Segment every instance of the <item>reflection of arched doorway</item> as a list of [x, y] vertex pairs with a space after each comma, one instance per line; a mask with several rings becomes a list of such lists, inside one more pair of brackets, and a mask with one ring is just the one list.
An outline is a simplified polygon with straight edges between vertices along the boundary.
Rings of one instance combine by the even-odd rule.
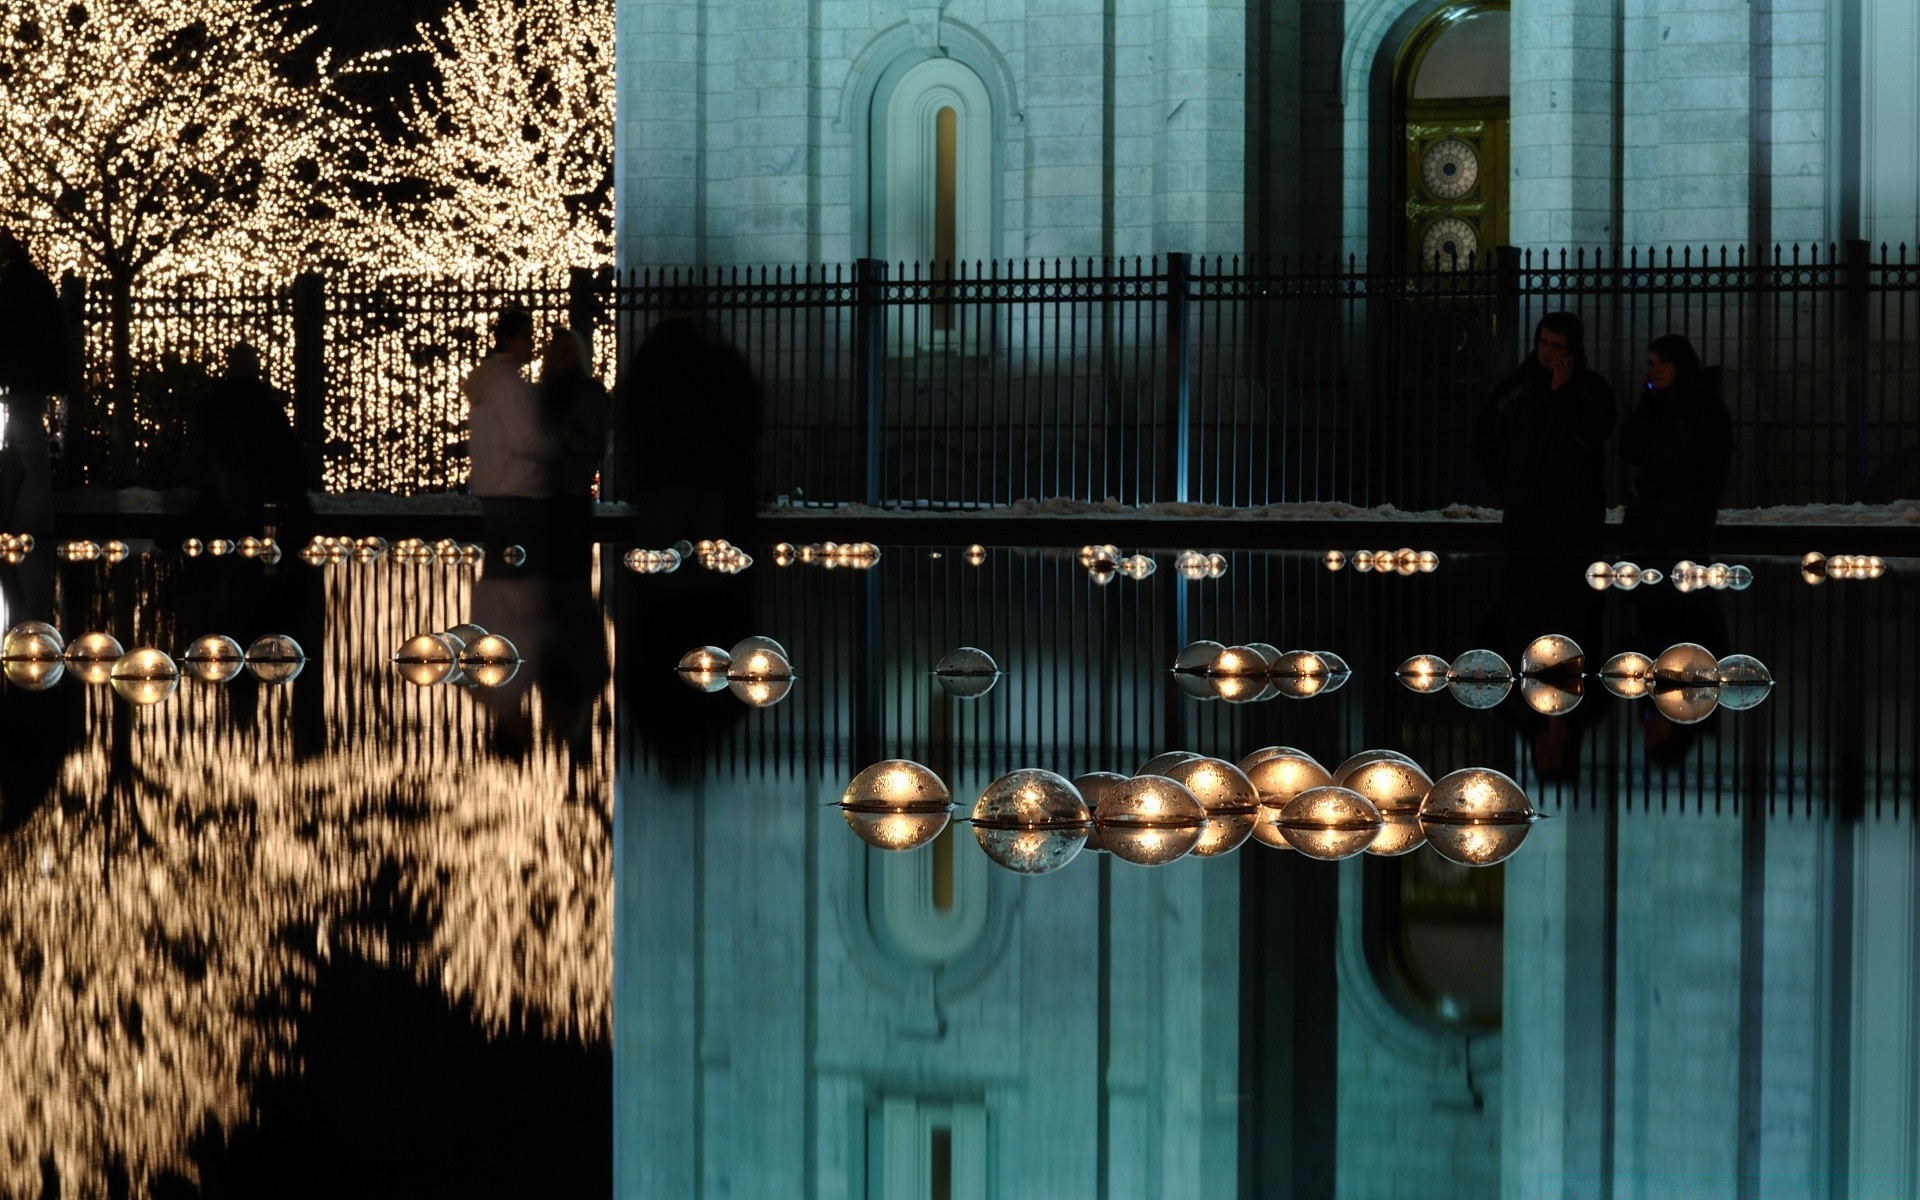
[[1419, 25], [1408, 38], [1396, 59], [1393, 90], [1395, 139], [1393, 198], [1396, 210], [1392, 226], [1396, 261], [1429, 270], [1452, 270], [1489, 254], [1508, 234], [1509, 16], [1506, 0], [1487, 0], [1447, 7]]

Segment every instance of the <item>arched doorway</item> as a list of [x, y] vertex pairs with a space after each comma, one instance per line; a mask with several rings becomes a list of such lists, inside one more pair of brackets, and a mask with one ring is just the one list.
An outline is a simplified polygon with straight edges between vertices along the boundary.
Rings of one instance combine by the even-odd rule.
[[1396, 261], [1423, 270], [1461, 270], [1474, 261], [1486, 266], [1488, 254], [1507, 239], [1509, 202], [1509, 14], [1506, 0], [1488, 0], [1446, 7], [1414, 28], [1396, 59], [1393, 90], [1395, 139], [1393, 198], [1397, 209], [1392, 224]]

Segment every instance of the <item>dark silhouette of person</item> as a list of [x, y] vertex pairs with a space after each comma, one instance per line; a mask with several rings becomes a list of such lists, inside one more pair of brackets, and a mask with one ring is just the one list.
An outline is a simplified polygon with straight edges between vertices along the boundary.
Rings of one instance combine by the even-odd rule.
[[12, 230], [0, 226], [0, 406], [5, 409], [4, 446], [0, 448], [0, 531], [31, 533], [42, 539], [53, 535], [51, 456], [44, 423], [48, 398], [66, 391], [68, 374], [67, 337], [57, 292], [47, 274], [33, 262], [25, 245]]
[[623, 499], [635, 505], [640, 543], [664, 545], [681, 538], [743, 537], [759, 501], [758, 465], [762, 407], [760, 387], [747, 360], [712, 323], [682, 302], [652, 329], [622, 372], [615, 414], [615, 453]]
[[590, 351], [581, 336], [568, 328], [554, 329], [542, 358], [540, 390], [543, 417], [557, 444], [552, 465], [550, 539], [557, 573], [583, 575], [590, 570], [593, 535], [592, 517], [596, 486], [605, 456], [609, 403], [606, 392], [591, 372]]
[[470, 406], [470, 494], [481, 500], [487, 549], [496, 556], [517, 545], [526, 553], [524, 567], [529, 573], [550, 568], [552, 551], [548, 542], [556, 440], [543, 418], [539, 393], [523, 372], [534, 356], [533, 319], [526, 309], [515, 306], [502, 310], [494, 322], [492, 352], [467, 375], [461, 386]]
[[1663, 567], [1681, 558], [1704, 563], [1710, 559], [1713, 532], [1733, 450], [1732, 419], [1721, 395], [1720, 368], [1702, 366], [1698, 354], [1684, 336], [1670, 334], [1654, 340], [1647, 349], [1647, 368], [1638, 405], [1620, 430], [1620, 457], [1635, 468], [1621, 534], [1629, 553], [1655, 557]]
[[193, 517], [207, 533], [258, 532], [271, 527], [282, 540], [298, 540], [310, 529], [312, 516], [305, 475], [306, 451], [288, 415], [290, 396], [264, 379], [258, 350], [243, 341], [229, 349], [225, 374], [214, 382], [194, 419], [196, 451], [202, 481]]
[[1587, 365], [1582, 324], [1572, 312], [1548, 313], [1536, 326], [1533, 350], [1515, 371], [1496, 386], [1475, 421], [1475, 442], [1484, 474], [1502, 498], [1504, 540], [1509, 551], [1545, 554], [1558, 561], [1584, 563], [1596, 551], [1604, 532], [1606, 507], [1602, 449], [1617, 420], [1612, 388]]

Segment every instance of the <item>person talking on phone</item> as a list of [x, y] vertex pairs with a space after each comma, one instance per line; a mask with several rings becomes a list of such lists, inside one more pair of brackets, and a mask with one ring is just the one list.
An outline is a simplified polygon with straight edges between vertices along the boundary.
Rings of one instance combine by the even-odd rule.
[[1612, 387], [1587, 365], [1583, 325], [1573, 312], [1547, 313], [1536, 326], [1532, 350], [1518, 368], [1494, 388], [1474, 423], [1475, 442], [1483, 473], [1502, 499], [1505, 546], [1511, 552], [1544, 553], [1583, 561], [1598, 550], [1606, 516], [1603, 447], [1617, 420]]
[[1620, 455], [1634, 470], [1621, 533], [1628, 550], [1662, 563], [1684, 558], [1704, 563], [1710, 560], [1712, 536], [1732, 454], [1733, 436], [1731, 416], [1722, 398], [1721, 368], [1703, 366], [1696, 351], [1685, 337], [1671, 333], [1649, 343], [1637, 406], [1621, 429]]

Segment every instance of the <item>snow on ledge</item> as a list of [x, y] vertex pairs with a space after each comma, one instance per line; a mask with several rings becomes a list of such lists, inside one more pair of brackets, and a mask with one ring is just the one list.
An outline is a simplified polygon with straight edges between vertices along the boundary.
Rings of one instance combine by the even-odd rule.
[[[1125, 505], [1112, 498], [1097, 502], [1055, 497], [1019, 500], [1009, 505], [966, 509], [911, 507], [880, 508], [857, 503], [769, 509], [763, 514], [775, 518], [836, 517], [885, 518], [953, 517], [971, 519], [1017, 517], [1101, 516], [1174, 519], [1387, 521], [1404, 522], [1498, 522], [1500, 509], [1455, 503], [1436, 510], [1404, 510], [1388, 504], [1367, 508], [1336, 502], [1293, 503], [1241, 508], [1189, 503], [1164, 502], [1138, 506]], [[1733, 525], [1854, 525], [1885, 526], [1920, 525], [1920, 500], [1902, 500], [1884, 504], [1821, 504], [1721, 510], [1719, 523]], [[1616, 508], [1609, 513], [1609, 520], [1618, 523], [1624, 510]]]

